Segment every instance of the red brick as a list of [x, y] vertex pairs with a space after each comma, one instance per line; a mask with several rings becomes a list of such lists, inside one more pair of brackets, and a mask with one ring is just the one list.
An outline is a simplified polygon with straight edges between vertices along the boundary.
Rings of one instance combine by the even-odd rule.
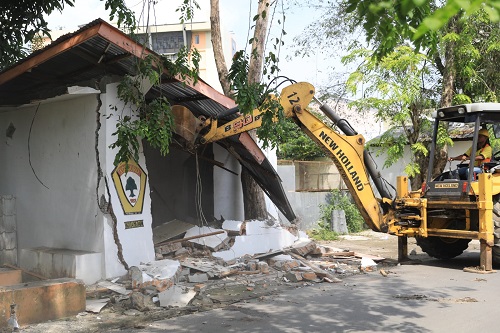
[[304, 280], [313, 281], [317, 280], [317, 276], [316, 273], [312, 272], [303, 272], [302, 275], [302, 277]]

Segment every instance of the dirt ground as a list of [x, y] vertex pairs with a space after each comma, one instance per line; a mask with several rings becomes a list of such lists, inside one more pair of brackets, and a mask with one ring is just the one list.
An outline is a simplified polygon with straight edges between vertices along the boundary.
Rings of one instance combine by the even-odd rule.
[[[95, 298], [110, 298], [109, 302], [99, 313], [83, 312], [74, 317], [43, 323], [21, 327], [19, 331], [28, 333], [75, 332], [106, 332], [112, 329], [129, 328], [141, 328], [153, 321], [224, 307], [246, 299], [262, 297], [285, 292], [290, 289], [313, 283], [328, 283], [317, 281], [290, 281], [283, 272], [273, 270], [268, 274], [246, 275], [210, 282], [206, 290], [198, 294], [188, 306], [184, 307], [162, 308], [151, 302], [150, 298], [146, 297], [134, 304], [132, 297], [121, 298], [111, 292], [91, 295]], [[397, 265], [397, 237], [370, 231], [365, 231], [359, 234], [342, 236], [339, 241], [315, 242], [318, 244], [369, 255], [385, 257], [385, 261], [380, 262], [378, 268]], [[360, 258], [351, 258], [353, 259], [337, 260], [336, 264], [341, 265], [342, 269], [335, 271], [335, 276], [343, 280], [353, 275], [366, 273], [360, 270]], [[408, 239], [408, 251], [413, 259], [429, 258], [417, 249], [414, 239]], [[141, 303], [138, 307], [137, 303]]]

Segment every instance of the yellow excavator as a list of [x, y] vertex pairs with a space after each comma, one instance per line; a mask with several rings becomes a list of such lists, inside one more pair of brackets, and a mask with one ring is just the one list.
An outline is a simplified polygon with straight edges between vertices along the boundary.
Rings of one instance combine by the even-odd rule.
[[[348, 122], [340, 117], [326, 104], [321, 104], [320, 109], [333, 123], [337, 130], [332, 129], [307, 109], [314, 97], [315, 89], [310, 83], [300, 82], [289, 85], [282, 90], [279, 99], [286, 117], [291, 119], [326, 152], [338, 169], [366, 223], [372, 230], [398, 236], [398, 257], [400, 261], [407, 260], [407, 238], [413, 237], [424, 252], [435, 258], [450, 259], [463, 253], [471, 240], [480, 240], [480, 270], [491, 271], [493, 262], [500, 263], [500, 162], [495, 162], [495, 157], [483, 166], [485, 172], [477, 174], [470, 168], [467, 179], [461, 179], [453, 172], [446, 172], [433, 179], [431, 173], [433, 169], [438, 130], [441, 122], [468, 124], [474, 128], [471, 161], [475, 158], [479, 129], [491, 127], [490, 131], [500, 134], [500, 103], [483, 103], [459, 105], [440, 109], [436, 111], [428, 172], [426, 180], [418, 191], [409, 191], [408, 176], [399, 176], [395, 185], [395, 195], [391, 194], [365, 146], [365, 139], [352, 128]], [[233, 120], [219, 124], [220, 115], [216, 118], [195, 118], [185, 106], [175, 105], [172, 110], [177, 123], [178, 133], [195, 146], [211, 143], [262, 126], [262, 111], [256, 109], [248, 114], [240, 114]], [[228, 110], [227, 114], [237, 112], [236, 108]], [[187, 133], [185, 128], [192, 128]]]

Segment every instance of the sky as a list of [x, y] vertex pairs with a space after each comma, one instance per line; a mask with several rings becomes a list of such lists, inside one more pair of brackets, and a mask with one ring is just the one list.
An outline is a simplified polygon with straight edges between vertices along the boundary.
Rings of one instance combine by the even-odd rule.
[[[297, 81], [307, 81], [316, 86], [327, 80], [326, 69], [340, 61], [330, 58], [326, 60], [317, 55], [310, 58], [301, 58], [293, 57], [293, 37], [299, 35], [307, 25], [318, 18], [318, 14], [306, 8], [301, 8], [285, 12], [286, 19], [284, 29], [288, 33], [284, 38], [284, 44], [279, 54], [281, 74]], [[249, 23], [256, 12], [257, 0], [220, 0], [221, 24], [222, 28], [233, 32], [239, 50], [247, 46]], [[99, 17], [109, 22], [109, 15], [104, 8], [104, 2], [99, 0], [76, 0], [75, 7], [66, 7], [62, 13], [56, 12], [52, 13], [47, 19], [49, 26], [52, 30], [77, 30], [79, 25], [83, 25]], [[175, 12], [182, 0], [158, 0], [154, 16], [150, 21], [158, 24], [173, 23], [178, 23], [180, 14]], [[194, 21], [208, 20], [209, 6], [209, 0], [197, 0], [206, 13], [205, 18], [200, 11], [195, 12]], [[126, 0], [127, 6], [137, 13], [141, 13], [143, 0]], [[282, 14], [276, 13], [273, 24], [274, 29], [270, 33], [275, 37], [279, 37], [278, 17], [282, 18]]]

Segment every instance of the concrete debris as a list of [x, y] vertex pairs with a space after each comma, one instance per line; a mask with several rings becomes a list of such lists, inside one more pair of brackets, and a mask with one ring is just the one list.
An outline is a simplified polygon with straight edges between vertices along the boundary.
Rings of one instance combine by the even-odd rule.
[[[386, 278], [390, 272], [380, 263], [384, 258], [357, 253], [348, 249], [325, 246], [308, 238], [303, 234], [263, 221], [225, 221], [222, 225], [222, 229], [192, 227], [184, 234], [174, 240], [164, 235], [161, 242], [155, 245], [155, 250], [158, 260], [152, 262], [130, 267], [128, 274], [111, 281], [101, 281], [92, 286], [87, 286], [87, 303], [85, 309], [88, 317], [93, 317], [92, 312], [101, 316], [107, 313], [120, 314], [133, 317], [141, 314], [155, 316], [166, 311], [181, 315], [218, 308], [241, 301], [271, 297], [281, 290], [311, 286], [320, 283], [337, 283], [347, 276], [377, 271]], [[85, 315], [80, 310], [78, 316]], [[218, 234], [205, 236], [214, 232]]]
[[269, 274], [269, 267], [268, 263], [264, 262], [258, 262], [257, 265], [257, 269], [263, 274]]
[[298, 282], [303, 280], [302, 275], [300, 272], [292, 272], [290, 271], [285, 274], [286, 281], [293, 282]]
[[100, 299], [87, 299], [86, 302], [86, 311], [88, 312], [95, 313], [99, 313], [102, 309], [103, 307], [107, 305], [110, 299], [111, 298], [104, 298]]
[[268, 225], [266, 221], [250, 221], [246, 223], [246, 235], [236, 236], [233, 246], [228, 250], [213, 253], [213, 256], [220, 258], [227, 261], [248, 254], [253, 255], [281, 249], [290, 246], [299, 238], [286, 229], [278, 225]]
[[100, 287], [106, 288], [110, 290], [114, 291], [122, 295], [127, 295], [131, 292], [126, 290], [126, 288], [119, 284], [103, 280], [105, 281], [100, 281], [96, 284]]
[[197, 292], [191, 288], [187, 288], [179, 286], [175, 286], [171, 288], [159, 293], [158, 295], [160, 306], [165, 307], [170, 306], [174, 307], [175, 306], [180, 307], [187, 306], [190, 301], [196, 296]]
[[193, 225], [189, 223], [182, 221], [173, 219], [175, 220], [164, 223], [158, 226], [153, 229], [153, 240], [154, 244], [162, 243], [185, 232], [190, 229]]
[[206, 282], [210, 279], [209, 278], [208, 274], [204, 273], [194, 273], [196, 274], [189, 275], [188, 278], [188, 282], [193, 283], [199, 283]]
[[227, 231], [230, 236], [244, 235], [246, 232], [246, 227], [245, 229], [246, 224], [244, 222], [240, 221], [229, 220], [225, 220], [222, 225], [222, 228]]
[[[205, 227], [194, 227], [186, 231], [184, 238], [190, 238], [196, 236], [200, 236], [205, 234], [214, 234], [210, 236], [207, 236], [199, 238], [190, 239], [189, 242], [202, 247], [206, 247], [214, 251], [218, 251], [222, 249], [227, 246], [228, 242], [228, 236], [227, 231], [208, 227], [204, 226]], [[215, 234], [214, 233], [222, 231], [220, 234]]]
[[182, 245], [180, 242], [176, 242], [174, 243], [167, 243], [163, 245], [158, 246], [155, 248], [155, 252], [160, 254], [162, 255], [166, 255], [179, 250], [182, 249]]
[[181, 261], [181, 266], [189, 268], [201, 272], [212, 272], [216, 276], [224, 273], [229, 270], [227, 267], [220, 265], [212, 260], [205, 258], [187, 258], [182, 260]]
[[177, 260], [164, 259], [143, 265], [135, 266], [130, 267], [129, 271], [132, 281], [132, 288], [144, 288], [154, 286], [160, 292], [173, 286], [181, 271], [181, 265]]
[[367, 257], [363, 257], [361, 260], [360, 268], [363, 270], [373, 270], [375, 267], [376, 269], [377, 263], [372, 259]]
[[134, 291], [129, 296], [129, 303], [128, 305], [130, 309], [135, 309], [142, 312], [147, 311], [155, 307], [155, 305], [152, 301], [151, 297], [140, 292]]
[[[100, 280], [91, 296], [98, 299], [89, 299], [87, 303], [87, 311], [98, 313], [108, 304], [125, 307], [122, 312], [146, 311], [155, 307], [195, 309], [199, 311], [223, 304], [272, 294], [278, 288], [300, 287], [322, 282], [339, 283], [344, 276], [373, 271], [384, 258], [357, 253], [344, 249], [331, 247], [318, 244], [299, 231], [284, 228], [271, 221], [223, 221], [222, 230], [209, 227], [192, 227], [180, 238], [172, 240], [162, 236], [155, 249], [158, 260], [153, 262], [130, 267], [128, 275], [113, 282]], [[379, 273], [385, 276], [386, 271], [381, 269]]]
[[297, 259], [303, 264], [308, 267], [310, 267], [317, 276], [320, 277], [326, 278], [328, 282], [341, 282], [341, 280], [337, 278], [327, 271], [322, 269], [313, 263], [307, 260], [299, 255], [294, 253], [290, 253], [292, 257], [296, 258]]
[[315, 242], [309, 239], [300, 239], [291, 245], [290, 249], [292, 252], [302, 256], [304, 256], [310, 253], [315, 254], [317, 248], [318, 248]]

